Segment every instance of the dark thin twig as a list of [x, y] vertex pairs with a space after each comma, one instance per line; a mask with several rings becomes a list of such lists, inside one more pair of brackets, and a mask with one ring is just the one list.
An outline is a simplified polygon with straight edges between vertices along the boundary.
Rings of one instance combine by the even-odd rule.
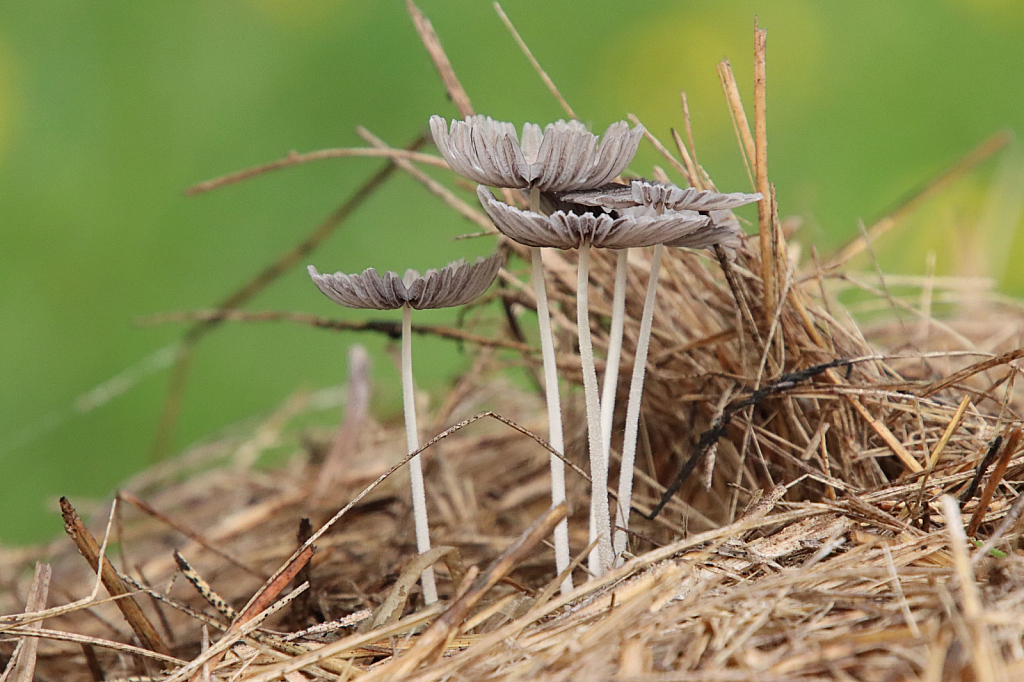
[[833, 368], [852, 365], [853, 360], [841, 358], [782, 375], [777, 381], [751, 392], [749, 396], [728, 405], [723, 411], [720, 417], [712, 422], [711, 426], [701, 434], [694, 452], [662, 495], [661, 499], [648, 515], [635, 508], [632, 509], [651, 521], [659, 514], [671, 498], [676, 494], [688, 477], [712, 447], [723, 435], [734, 415], [745, 408], [757, 405], [767, 398], [793, 389], [802, 383]]
[[977, 468], [976, 472], [969, 485], [960, 497], [961, 507], [974, 497], [980, 484], [992, 462], [993, 462], [1000, 449], [1003, 437], [999, 434], [992, 442], [986, 454]]
[[1001, 454], [997, 461], [990, 478], [979, 498], [978, 504], [965, 530], [968, 536], [975, 536], [989, 508], [996, 489], [1002, 481], [1009, 463], [1016, 451], [1022, 435], [1022, 429], [1018, 426], [1012, 430], [1007, 438]]

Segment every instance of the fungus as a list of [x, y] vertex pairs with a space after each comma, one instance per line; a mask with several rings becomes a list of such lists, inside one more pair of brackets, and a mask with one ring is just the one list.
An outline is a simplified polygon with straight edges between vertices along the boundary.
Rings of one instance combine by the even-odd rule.
[[610, 124], [601, 140], [578, 121], [559, 121], [547, 125], [543, 131], [537, 124], [524, 124], [521, 138], [517, 138], [514, 124], [496, 121], [481, 115], [467, 117], [464, 121], [454, 120], [447, 126], [444, 118], [435, 115], [430, 118], [431, 132], [439, 151], [454, 171], [466, 178], [485, 185], [502, 188], [534, 189], [545, 192], [561, 192], [598, 187], [612, 181], [627, 166], [635, 154], [644, 130], [639, 124], [630, 131], [628, 123], [622, 121]]
[[[643, 134], [643, 127], [638, 125], [631, 130], [626, 122], [618, 122], [608, 126], [602, 141], [578, 121], [558, 121], [545, 127], [527, 123], [520, 138], [511, 123], [498, 122], [486, 116], [470, 116], [463, 121], [453, 120], [449, 126], [440, 115], [430, 118], [431, 131], [438, 148], [452, 169], [464, 177], [492, 187], [525, 189], [529, 191], [530, 208], [537, 213], [540, 209], [540, 193], [591, 188], [605, 184], [615, 178], [633, 158]], [[545, 379], [545, 394], [548, 412], [550, 445], [558, 454], [565, 454], [557, 374], [541, 250], [541, 245], [525, 244], [530, 247], [533, 285], [535, 291]], [[554, 536], [556, 569], [560, 575], [568, 566], [570, 561], [567, 519], [556, 525]], [[565, 500], [564, 464], [558, 456], [551, 455], [552, 502], [557, 504]], [[561, 586], [563, 594], [572, 590], [571, 576], [567, 575]]]
[[654, 246], [660, 263], [660, 245], [669, 242], [693, 239], [710, 225], [710, 218], [695, 211], [674, 211], [660, 216], [654, 209], [641, 206], [621, 209], [618, 215], [557, 211], [548, 216], [534, 211], [524, 211], [496, 200], [487, 188], [480, 186], [477, 193], [481, 203], [499, 231], [515, 241], [533, 247], [552, 247], [566, 249], [579, 249], [577, 293], [577, 320], [587, 414], [591, 472], [591, 542], [595, 536], [599, 540], [590, 557], [589, 566], [592, 574], [601, 575], [614, 561], [607, 490], [609, 446], [601, 425], [602, 412], [598, 392], [589, 321], [588, 295], [590, 247], [617, 249]]
[[[472, 301], [481, 295], [492, 283], [501, 265], [502, 259], [498, 253], [485, 259], [479, 258], [472, 264], [456, 261], [439, 270], [428, 270], [422, 277], [416, 270], [407, 270], [403, 278], [391, 271], [380, 275], [372, 267], [357, 275], [336, 274], [321, 274], [311, 264], [308, 268], [309, 274], [321, 292], [340, 305], [352, 308], [384, 310], [402, 308], [402, 386], [408, 453], [415, 452], [419, 447], [415, 408], [411, 348], [411, 310], [461, 306]], [[417, 454], [409, 462], [417, 548], [421, 554], [431, 549], [421, 460]], [[424, 600], [428, 606], [438, 600], [432, 567], [428, 567], [421, 575]]]
[[[636, 211], [650, 211], [667, 217], [681, 211], [687, 214], [697, 211], [708, 216], [704, 227], [665, 241], [664, 246], [707, 248], [720, 245], [730, 248], [736, 247], [742, 234], [737, 220], [730, 209], [760, 200], [762, 194], [724, 193], [634, 180], [630, 185], [610, 185], [590, 191], [566, 193], [559, 197], [561, 201], [625, 212]], [[640, 410], [655, 298], [664, 245], [659, 244], [654, 247], [630, 385], [623, 442], [613, 549], [616, 561], [621, 563], [626, 546]], [[622, 324], [615, 321], [623, 315], [620, 301], [624, 299], [624, 277], [617, 274], [615, 287], [612, 327], [609, 348], [621, 347]], [[602, 425], [610, 435], [613, 407], [606, 398], [602, 406]], [[609, 389], [606, 382], [606, 392], [614, 396], [614, 388]], [[610, 448], [610, 437], [605, 446]], [[625, 258], [620, 252], [620, 262]]]

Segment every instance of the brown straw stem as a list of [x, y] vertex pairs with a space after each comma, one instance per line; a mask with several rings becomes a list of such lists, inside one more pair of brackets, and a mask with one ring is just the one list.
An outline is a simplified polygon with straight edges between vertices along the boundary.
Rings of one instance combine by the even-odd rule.
[[[146, 648], [166, 656], [172, 656], [172, 652], [155, 629], [131, 594], [131, 590], [125, 585], [110, 562], [104, 557], [100, 570], [102, 583], [112, 597], [123, 597], [114, 601], [132, 629]], [[74, 508], [66, 497], [60, 497], [60, 506], [65, 525], [65, 531], [94, 571], [98, 570], [100, 558], [100, 546], [81, 520]]]

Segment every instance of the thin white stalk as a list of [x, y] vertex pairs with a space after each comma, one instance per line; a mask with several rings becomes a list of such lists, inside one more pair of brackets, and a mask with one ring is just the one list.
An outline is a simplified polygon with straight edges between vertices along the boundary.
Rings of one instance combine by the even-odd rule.
[[606, 457], [610, 459], [611, 438], [619, 372], [624, 323], [625, 294], [628, 257], [628, 249], [620, 249], [617, 253], [616, 272], [613, 297], [613, 307], [606, 364], [601, 397], [601, 425]]
[[623, 530], [628, 528], [633, 482], [634, 463], [637, 445], [640, 410], [655, 300], [664, 246], [659, 244], [655, 246], [653, 251], [650, 272], [635, 355], [628, 400], [622, 456], [618, 489], [618, 501], [615, 525], [617, 529], [615, 533], [614, 549], [617, 565], [622, 565], [622, 555], [627, 543], [627, 533]]
[[587, 417], [590, 466], [591, 471], [590, 540], [598, 539], [598, 543], [589, 555], [588, 564], [591, 577], [600, 577], [612, 566], [613, 556], [610, 532], [610, 512], [607, 487], [608, 475], [608, 462], [601, 433], [600, 404], [589, 321], [588, 297], [590, 246], [587, 241], [579, 247], [577, 295], [577, 320]]
[[[543, 363], [545, 390], [549, 427], [549, 443], [555, 451], [564, 455], [564, 441], [557, 371], [541, 251], [540, 247], [531, 247], [533, 288], [535, 292]], [[561, 574], [568, 566], [571, 560], [568, 538], [568, 519], [563, 519], [554, 529], [554, 543], [557, 574]], [[565, 477], [565, 466], [563, 460], [551, 454], [550, 461], [552, 496], [552, 504], [557, 505], [566, 500]], [[572, 577], [568, 574], [561, 585], [562, 594], [567, 594], [573, 590]]]
[[[407, 304], [402, 307], [403, 317], [402, 350], [402, 377], [404, 412], [407, 435], [407, 446], [409, 454], [419, 449], [419, 443], [415, 407], [415, 395], [412, 368], [411, 339], [411, 307]], [[424, 483], [420, 458], [418, 455], [409, 461], [417, 550], [421, 554], [431, 549]], [[427, 567], [420, 576], [425, 604], [430, 605], [437, 601], [437, 591], [432, 567]]]

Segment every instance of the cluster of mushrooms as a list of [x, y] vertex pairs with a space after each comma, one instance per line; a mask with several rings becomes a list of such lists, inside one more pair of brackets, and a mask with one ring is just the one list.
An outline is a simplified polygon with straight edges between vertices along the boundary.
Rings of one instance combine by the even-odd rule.
[[[542, 258], [542, 248], [578, 249], [577, 324], [585, 396], [591, 482], [589, 574], [596, 578], [621, 561], [626, 545], [641, 399], [654, 304], [664, 246], [703, 248], [738, 246], [742, 233], [730, 209], [761, 199], [761, 194], [727, 194], [635, 180], [626, 185], [613, 182], [633, 159], [644, 131], [639, 124], [631, 130], [625, 121], [611, 124], [601, 140], [578, 121], [557, 121], [543, 129], [527, 122], [519, 137], [514, 126], [480, 115], [450, 122], [436, 115], [429, 121], [435, 144], [453, 171], [477, 183], [480, 202], [498, 230], [507, 237], [530, 248], [541, 344], [551, 449], [565, 454], [558, 382]], [[403, 310], [402, 368], [405, 415], [409, 453], [419, 449], [413, 393], [410, 335], [410, 309], [452, 307], [469, 303], [489, 288], [502, 264], [498, 254], [468, 264], [460, 261], [422, 275], [410, 269], [403, 277], [390, 271], [381, 275], [371, 268], [358, 275], [321, 274], [310, 265], [309, 273], [321, 292], [346, 307]], [[629, 248], [654, 247], [626, 411], [614, 536], [608, 494], [608, 469], [623, 330], [624, 302]], [[600, 397], [592, 345], [587, 296], [591, 247], [618, 250], [610, 339]], [[409, 461], [418, 552], [431, 549], [421, 463], [418, 456]], [[567, 520], [554, 529], [556, 569], [563, 577], [562, 592], [572, 590]], [[553, 505], [565, 500], [564, 462], [553, 454], [550, 459]], [[496, 199], [489, 188], [518, 190], [526, 211]], [[425, 603], [430, 604], [438, 599], [433, 573], [429, 568], [420, 576]]]

